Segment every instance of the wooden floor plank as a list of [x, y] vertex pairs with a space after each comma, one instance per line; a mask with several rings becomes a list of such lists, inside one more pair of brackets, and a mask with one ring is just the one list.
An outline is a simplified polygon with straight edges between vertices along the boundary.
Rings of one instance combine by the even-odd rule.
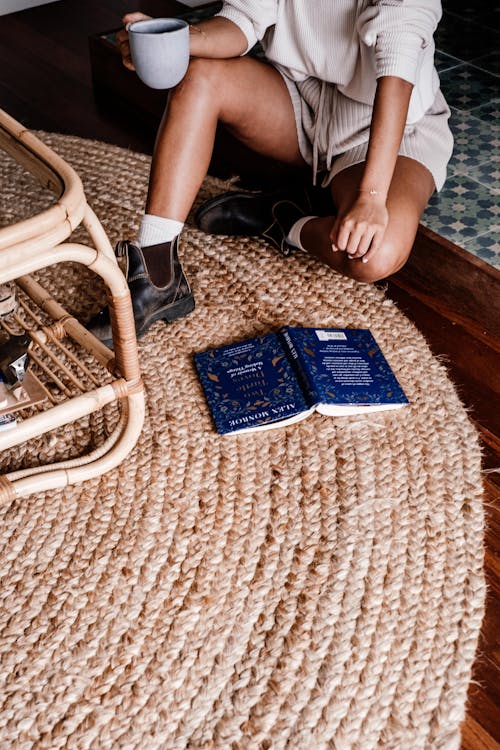
[[432, 308], [429, 301], [425, 302], [419, 296], [400, 286], [394, 278], [387, 284], [387, 294], [424, 334], [432, 351], [443, 360], [462, 399], [469, 405], [472, 415], [485, 431], [485, 435], [490, 433], [493, 442], [500, 433], [500, 355], [498, 349], [498, 342], [490, 337], [478, 337], [447, 315], [438, 301], [437, 307], [441, 310]]
[[499, 750], [499, 743], [486, 731], [482, 725], [471, 717], [468, 717], [462, 728], [462, 741], [461, 750]]

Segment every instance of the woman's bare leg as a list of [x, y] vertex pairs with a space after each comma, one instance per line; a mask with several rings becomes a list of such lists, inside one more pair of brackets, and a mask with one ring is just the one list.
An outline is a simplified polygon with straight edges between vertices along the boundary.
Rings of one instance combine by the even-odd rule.
[[[334, 221], [333, 217], [318, 218], [305, 223], [301, 233], [301, 243], [307, 251], [342, 274], [358, 280], [370, 282], [384, 278], [394, 273], [404, 265], [412, 249], [421, 214], [434, 190], [434, 182], [431, 174], [422, 164], [408, 157], [398, 156], [388, 196], [387, 205], [389, 216], [389, 223], [386, 230], [382, 247], [366, 264], [359, 259], [350, 259], [344, 251], [332, 251], [329, 235]], [[358, 164], [339, 172], [332, 181], [331, 190], [334, 203], [340, 212], [344, 212], [355, 200], [365, 164]]]
[[[172, 91], [158, 134], [152, 164], [146, 212], [184, 222], [207, 172], [212, 153], [217, 123], [222, 121], [236, 137], [257, 152], [289, 164], [304, 165], [299, 149], [292, 103], [286, 86], [280, 74], [271, 66], [248, 57], [232, 59], [193, 59], [184, 80]], [[365, 264], [359, 259], [351, 260], [345, 252], [332, 250], [329, 235], [333, 222], [332, 216], [311, 220], [302, 228], [301, 243], [310, 253], [346, 276], [368, 282], [387, 277], [403, 266], [411, 251], [421, 215], [434, 189], [433, 177], [425, 167], [413, 159], [399, 155], [387, 199], [389, 220], [382, 248]], [[341, 212], [354, 203], [364, 166], [359, 164], [342, 171], [332, 181], [331, 190], [334, 203]]]
[[184, 80], [172, 91], [158, 134], [153, 157], [146, 209], [147, 213], [184, 222], [207, 172], [213, 149], [217, 122], [222, 121], [236, 137], [257, 152], [291, 164], [304, 165], [298, 145], [293, 108], [287, 88], [280, 74], [271, 66], [247, 57], [232, 59], [193, 59]]

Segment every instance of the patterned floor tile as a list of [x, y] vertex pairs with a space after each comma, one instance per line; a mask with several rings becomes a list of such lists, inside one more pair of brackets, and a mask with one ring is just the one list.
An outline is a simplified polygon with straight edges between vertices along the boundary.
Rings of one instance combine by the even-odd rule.
[[465, 61], [493, 52], [500, 47], [500, 36], [495, 23], [488, 23], [486, 27], [478, 24], [463, 17], [459, 17], [451, 13], [445, 12], [434, 35], [436, 48], [448, 54]]
[[500, 76], [500, 53], [499, 49], [494, 51], [489, 53], [490, 54], [483, 55], [478, 58], [475, 58], [470, 61], [473, 65], [491, 73], [497, 76]]
[[500, 196], [500, 156], [498, 153], [491, 156], [489, 160], [479, 165], [468, 168], [457, 168], [455, 174], [464, 174], [473, 180], [478, 182], [489, 189], [493, 195]]
[[482, 0], [476, 3], [471, 0], [443, 0], [442, 5], [445, 12], [463, 19], [469, 22], [492, 29], [498, 29], [500, 25], [500, 15], [498, 7], [490, 0]]
[[472, 239], [465, 242], [464, 247], [467, 251], [480, 258], [496, 268], [500, 268], [500, 231], [493, 231]]
[[464, 175], [454, 174], [448, 178], [442, 191], [432, 196], [422, 218], [422, 223], [438, 234], [461, 246], [466, 242], [480, 235], [500, 229], [500, 206], [497, 197], [486, 187]]
[[462, 110], [471, 110], [493, 100], [499, 94], [499, 79], [494, 75], [469, 64], [464, 64], [443, 72], [440, 77], [441, 88], [449, 105]]
[[452, 108], [452, 112], [449, 122], [454, 138], [454, 150], [449, 166], [450, 172], [459, 172], [463, 174], [468, 174], [470, 169], [490, 160], [492, 153], [500, 153], [500, 132], [494, 134], [490, 125], [466, 112]]
[[500, 128], [500, 98], [496, 98], [489, 102], [468, 111], [469, 114], [488, 123], [492, 129], [497, 130]]
[[490, 264], [500, 268], [500, 207], [498, 198], [500, 191], [499, 141], [500, 137], [500, 5], [489, 0], [442, 0], [444, 14], [435, 36], [437, 50], [435, 60], [443, 91], [452, 109], [450, 124], [455, 140], [454, 150], [448, 171], [449, 177], [441, 193], [432, 197], [422, 219], [422, 223]]
[[445, 53], [439, 50], [436, 50], [434, 60], [436, 68], [439, 74], [446, 70], [459, 65], [463, 64], [463, 61]]

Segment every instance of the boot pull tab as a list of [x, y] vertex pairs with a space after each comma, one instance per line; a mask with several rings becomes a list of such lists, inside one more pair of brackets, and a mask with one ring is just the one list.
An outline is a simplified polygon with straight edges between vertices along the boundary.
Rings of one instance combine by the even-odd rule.
[[117, 258], [121, 258], [125, 257], [128, 253], [127, 249], [128, 245], [127, 241], [119, 241], [116, 245], [115, 250], [115, 254]]

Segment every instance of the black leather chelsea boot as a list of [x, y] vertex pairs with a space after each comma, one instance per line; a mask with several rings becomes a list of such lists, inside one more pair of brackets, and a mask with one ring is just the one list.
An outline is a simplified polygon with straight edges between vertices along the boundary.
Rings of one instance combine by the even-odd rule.
[[[178, 257], [178, 236], [173, 241], [164, 243], [164, 252], [168, 254], [168, 282], [162, 287], [154, 285], [150, 278], [141, 248], [127, 240], [119, 242], [114, 252], [118, 258], [124, 257], [126, 261], [125, 275], [131, 293], [137, 339], [142, 337], [153, 323], [161, 319], [172, 322], [190, 313], [195, 307], [194, 298]], [[112, 343], [112, 337], [109, 312], [107, 306], [89, 321], [86, 328], [109, 347]]]

